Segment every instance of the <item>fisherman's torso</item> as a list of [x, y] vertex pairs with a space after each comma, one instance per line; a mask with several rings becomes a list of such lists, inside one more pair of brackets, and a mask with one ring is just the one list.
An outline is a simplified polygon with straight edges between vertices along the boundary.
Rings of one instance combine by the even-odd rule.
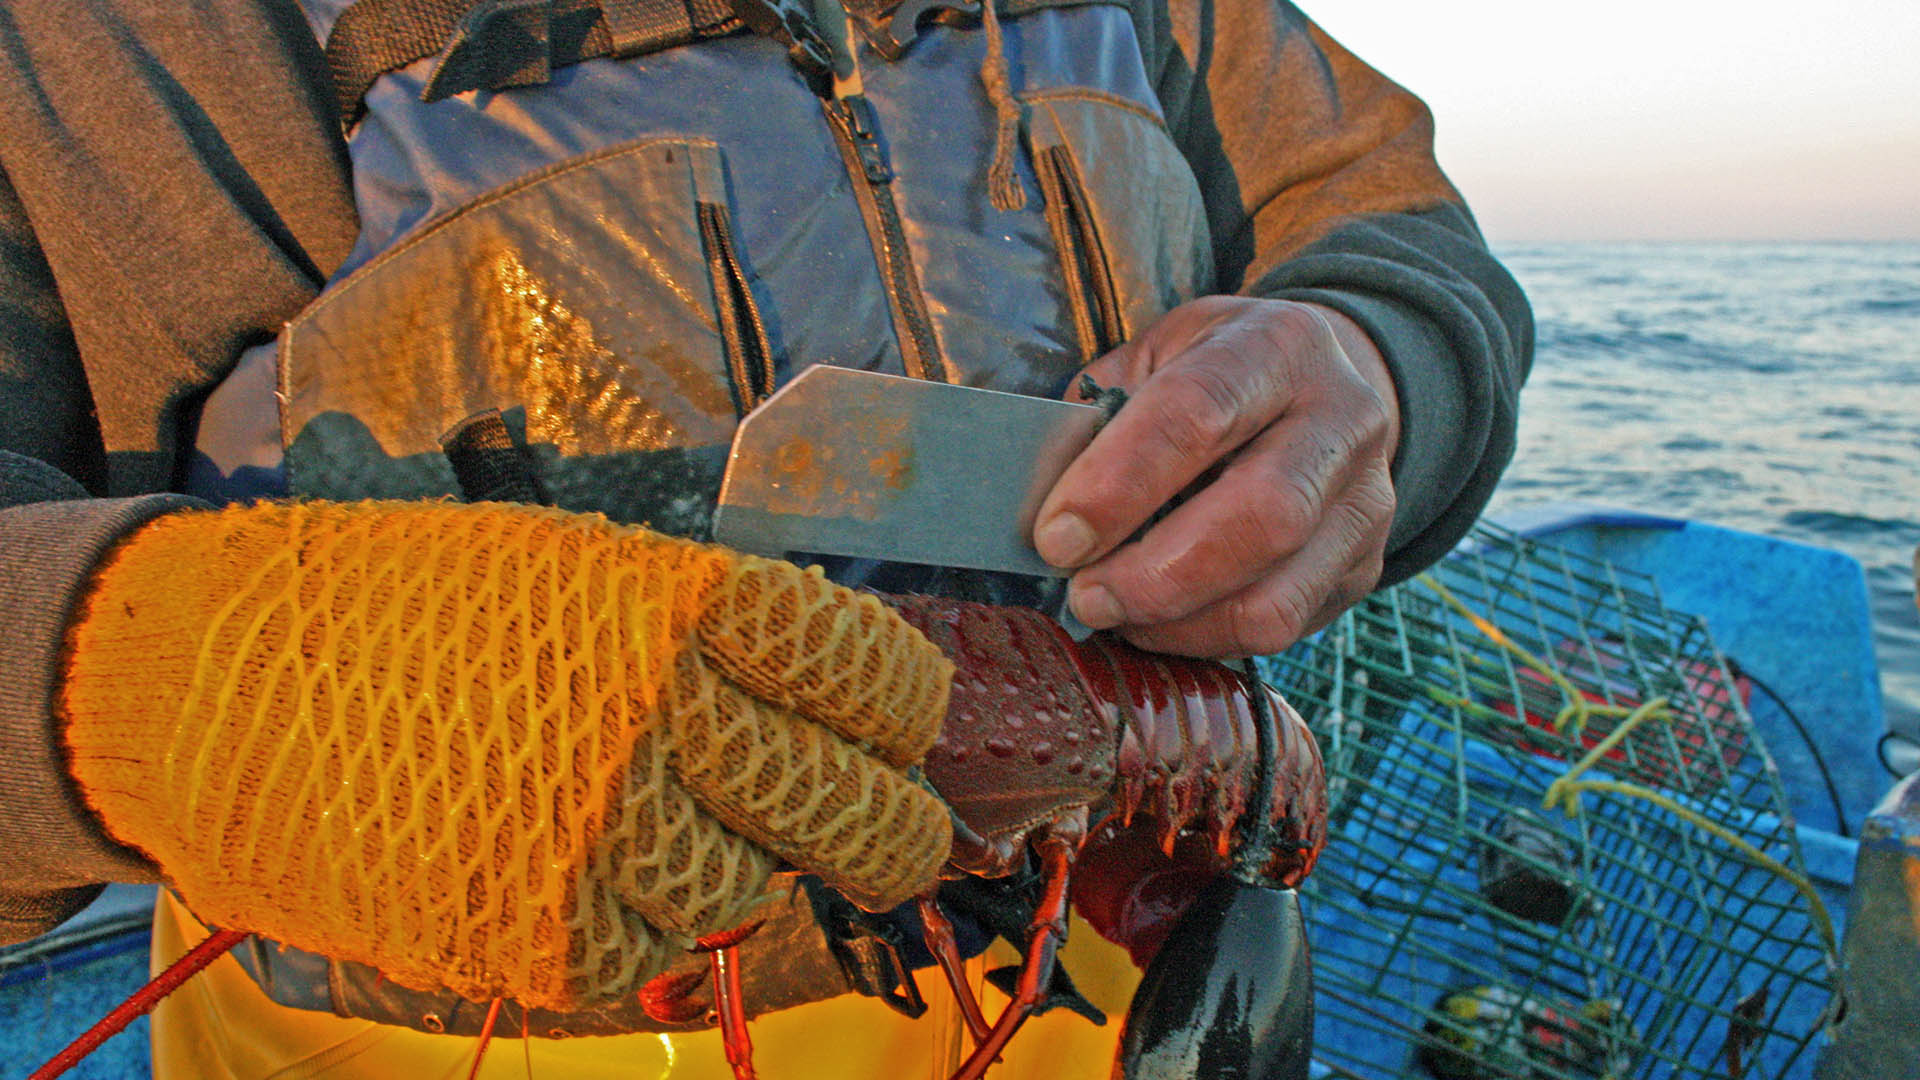
[[[349, 140], [360, 238], [323, 293], [249, 362], [274, 367], [278, 414], [221, 412], [221, 425], [261, 425], [262, 431], [202, 431], [202, 440], [279, 442], [287, 493], [316, 498], [427, 498], [462, 494], [440, 437], [467, 416], [495, 408], [530, 455], [542, 486], [560, 506], [703, 537], [737, 419], [806, 365], [831, 364], [1055, 397], [1084, 363], [1214, 283], [1212, 250], [1198, 185], [1163, 121], [1128, 8], [1104, 2], [1003, 8], [1005, 69], [1022, 111], [1015, 164], [1025, 206], [998, 210], [988, 199], [996, 114], [981, 81], [989, 47], [977, 16], [929, 19], [897, 60], [853, 32], [861, 93], [818, 94], [774, 39], [743, 33], [622, 59], [595, 59], [555, 69], [546, 84], [420, 101], [436, 60], [421, 60], [377, 80]], [[411, 1024], [436, 1008], [363, 972], [256, 949], [251, 961], [279, 1001]], [[345, 2], [306, 0], [306, 15], [323, 41]], [[587, 1021], [589, 1032], [647, 1025], [632, 1007]], [[831, 967], [822, 947], [787, 943], [782, 958]], [[843, 993], [853, 980], [822, 968], [817, 993]], [[792, 993], [792, 979], [769, 982], [761, 1006]], [[813, 932], [802, 903], [788, 931]]]
[[700, 536], [737, 417], [806, 365], [826, 363], [1054, 397], [1083, 363], [1212, 283], [1210, 244], [1197, 186], [1159, 115], [1126, 7], [1099, 3], [1039, 9], [1004, 20], [1006, 65], [1024, 113], [1017, 167], [1027, 198], [1019, 210], [996, 210], [987, 199], [996, 117], [980, 82], [987, 45], [977, 19], [925, 25], [900, 59], [888, 61], [855, 33], [863, 95], [825, 99], [810, 89], [777, 41], [745, 33], [622, 60], [591, 60], [555, 70], [548, 84], [420, 103], [431, 58], [383, 77], [365, 97], [367, 112], [350, 139], [361, 237], [327, 291], [282, 334], [278, 362], [291, 489], [300, 495], [416, 497], [455, 493], [437, 438], [465, 415], [497, 407], [523, 432], [558, 503]]

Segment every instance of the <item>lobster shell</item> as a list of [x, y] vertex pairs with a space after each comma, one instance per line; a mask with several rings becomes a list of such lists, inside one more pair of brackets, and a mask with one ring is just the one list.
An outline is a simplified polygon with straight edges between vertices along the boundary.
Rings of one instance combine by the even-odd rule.
[[1128, 827], [1142, 814], [1155, 820], [1161, 848], [1171, 855], [1184, 835], [1204, 835], [1211, 870], [1238, 868], [1261, 884], [1290, 887], [1306, 877], [1326, 840], [1326, 792], [1321, 756], [1304, 722], [1279, 695], [1250, 676], [1218, 663], [1146, 653], [1104, 633], [1076, 643], [1053, 619], [1029, 610], [912, 596], [888, 601], [956, 663], [947, 723], [923, 766], [932, 785], [952, 807], [957, 821], [952, 866], [967, 873], [998, 877], [1017, 866], [1034, 831], [1077, 809], [1087, 810], [1096, 836], [1104, 824]]

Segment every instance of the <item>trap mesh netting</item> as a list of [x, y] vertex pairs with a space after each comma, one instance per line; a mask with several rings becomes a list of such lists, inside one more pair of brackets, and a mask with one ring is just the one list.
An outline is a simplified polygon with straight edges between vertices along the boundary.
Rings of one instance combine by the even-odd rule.
[[1721, 1078], [1808, 1076], [1830, 1000], [1834, 929], [1804, 874], [1779, 778], [1744, 709], [1745, 685], [1730, 673], [1699, 620], [1665, 610], [1649, 580], [1514, 534], [1483, 528], [1469, 545], [1424, 576], [1372, 597], [1315, 638], [1260, 665], [1310, 722], [1325, 752], [1333, 814], [1330, 846], [1301, 893], [1312, 929], [1317, 985], [1316, 1076], [1367, 1078]]

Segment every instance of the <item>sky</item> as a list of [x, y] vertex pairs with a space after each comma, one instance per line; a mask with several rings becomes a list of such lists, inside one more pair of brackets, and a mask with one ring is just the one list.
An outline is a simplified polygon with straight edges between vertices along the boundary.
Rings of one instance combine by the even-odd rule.
[[1574, 240], [1920, 240], [1920, 0], [1831, 0], [1816, 4], [1758, 0], [1619, 0], [1601, 5], [1545, 0], [1299, 0], [1307, 13], [1358, 56], [1427, 100], [1436, 115], [1438, 157], [1496, 246]]

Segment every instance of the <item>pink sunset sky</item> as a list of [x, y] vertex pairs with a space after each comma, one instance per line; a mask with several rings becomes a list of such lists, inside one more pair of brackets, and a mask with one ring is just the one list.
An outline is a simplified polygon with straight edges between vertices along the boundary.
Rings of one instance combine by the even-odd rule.
[[1619, 0], [1605, 5], [1528, 0], [1456, 0], [1445, 4], [1407, 0], [1300, 0], [1304, 9], [1348, 48], [1428, 101], [1436, 113], [1440, 161], [1472, 206], [1495, 245], [1574, 240], [1920, 240], [1920, 1], [1840, 0], [1817, 5], [1766, 0]]

